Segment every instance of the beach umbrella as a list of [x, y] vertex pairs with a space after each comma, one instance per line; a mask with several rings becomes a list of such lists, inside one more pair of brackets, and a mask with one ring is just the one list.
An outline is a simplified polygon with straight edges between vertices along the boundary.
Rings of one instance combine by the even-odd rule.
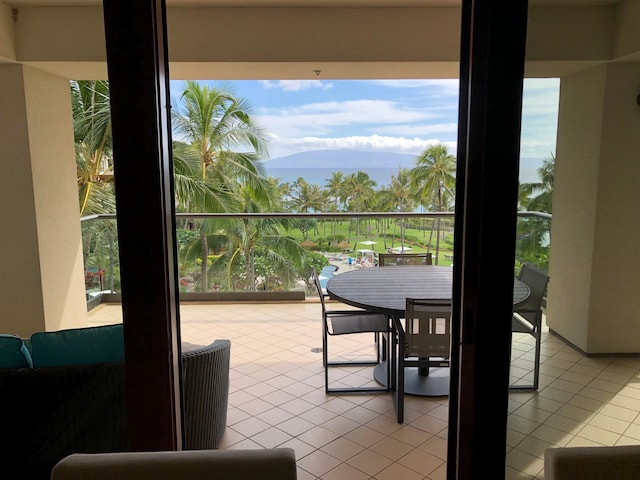
[[401, 253], [412, 250], [412, 248], [410, 247], [395, 247], [391, 249], [393, 253]]
[[364, 241], [358, 243], [361, 243], [359, 244], [368, 245], [373, 245], [377, 243], [377, 242], [369, 240]]

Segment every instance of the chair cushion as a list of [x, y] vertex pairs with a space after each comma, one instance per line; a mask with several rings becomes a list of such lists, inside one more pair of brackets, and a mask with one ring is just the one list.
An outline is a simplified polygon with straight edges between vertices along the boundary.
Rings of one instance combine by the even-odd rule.
[[355, 312], [352, 314], [334, 314], [327, 312], [327, 317], [332, 325], [331, 334], [336, 335], [356, 333], [375, 332], [384, 332], [389, 330], [389, 321], [384, 314], [361, 313]]
[[32, 359], [28, 349], [21, 338], [13, 335], [0, 334], [0, 368], [24, 368], [33, 366]]
[[124, 341], [122, 324], [72, 329], [50, 332], [36, 332], [31, 337], [31, 348], [34, 367], [42, 367], [76, 365], [115, 362], [124, 362]]

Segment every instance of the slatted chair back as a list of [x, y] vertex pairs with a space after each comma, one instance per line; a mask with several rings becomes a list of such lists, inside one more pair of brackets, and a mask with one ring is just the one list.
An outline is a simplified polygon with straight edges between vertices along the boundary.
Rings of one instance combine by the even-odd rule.
[[314, 267], [311, 276], [313, 281], [321, 302], [322, 314], [324, 318], [326, 311], [325, 298], [327, 295], [324, 290], [320, 282], [319, 276]]
[[417, 253], [413, 254], [397, 253], [383, 253], [379, 254], [378, 261], [378, 266], [394, 266], [417, 265], [432, 265], [432, 252], [427, 253]]
[[405, 325], [405, 340], [404, 357], [417, 357], [426, 359], [437, 358], [449, 360], [451, 350], [451, 300], [432, 300], [407, 298], [406, 302]]
[[517, 307], [514, 311], [530, 324], [532, 324], [530, 329], [527, 324], [519, 327], [515, 325], [513, 331], [534, 331], [541, 327], [542, 315], [542, 302], [545, 295], [549, 278], [547, 274], [541, 270], [529, 264], [523, 264], [518, 278], [530, 288], [530, 295], [525, 303]]
[[523, 264], [518, 278], [530, 288], [530, 295], [524, 304], [520, 305], [514, 309], [512, 317], [512, 332], [529, 334], [535, 338], [534, 362], [533, 375], [533, 382], [530, 384], [517, 383], [510, 386], [511, 389], [532, 389], [537, 390], [539, 385], [540, 363], [542, 335], [542, 304], [546, 291], [549, 278], [547, 273], [529, 264]]

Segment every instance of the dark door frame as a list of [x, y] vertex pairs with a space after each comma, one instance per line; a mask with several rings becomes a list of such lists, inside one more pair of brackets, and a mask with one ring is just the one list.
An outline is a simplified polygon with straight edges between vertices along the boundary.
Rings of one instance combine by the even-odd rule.
[[[448, 479], [504, 478], [510, 342], [521, 111], [527, 12], [527, 1], [463, 0], [462, 19], [454, 287], [454, 334], [457, 342], [452, 361], [452, 383], [450, 401]], [[166, 6], [164, 0], [139, 0], [135, 2], [104, 0], [105, 24], [112, 109], [114, 150], [117, 160], [115, 172], [120, 245], [130, 430], [134, 450], [180, 449], [179, 367], [178, 350], [179, 334], [172, 171], [168, 93]], [[146, 216], [136, 216], [135, 211], [146, 211]]]

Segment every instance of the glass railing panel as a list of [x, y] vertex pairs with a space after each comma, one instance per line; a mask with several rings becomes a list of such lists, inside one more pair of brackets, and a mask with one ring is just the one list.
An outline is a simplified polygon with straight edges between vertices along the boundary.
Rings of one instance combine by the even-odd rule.
[[85, 289], [87, 301], [106, 293], [120, 292], [120, 275], [117, 228], [115, 215], [93, 215], [81, 218], [81, 228], [83, 251]]
[[[377, 265], [378, 254], [392, 252], [416, 253], [431, 252], [434, 265], [453, 265], [454, 212], [372, 213], [350, 213], [335, 213], [176, 214], [176, 234], [178, 258], [179, 291], [184, 294], [200, 293], [263, 292], [303, 292], [307, 295], [316, 295], [308, 276], [311, 269], [338, 274], [351, 269]], [[95, 215], [82, 218], [82, 227], [85, 269], [85, 284], [88, 300], [102, 293], [120, 292], [119, 261], [115, 215]], [[523, 263], [533, 263], [546, 271], [550, 244], [550, 215], [536, 212], [519, 212], [518, 217], [515, 271]], [[208, 252], [203, 266], [203, 251]]]

